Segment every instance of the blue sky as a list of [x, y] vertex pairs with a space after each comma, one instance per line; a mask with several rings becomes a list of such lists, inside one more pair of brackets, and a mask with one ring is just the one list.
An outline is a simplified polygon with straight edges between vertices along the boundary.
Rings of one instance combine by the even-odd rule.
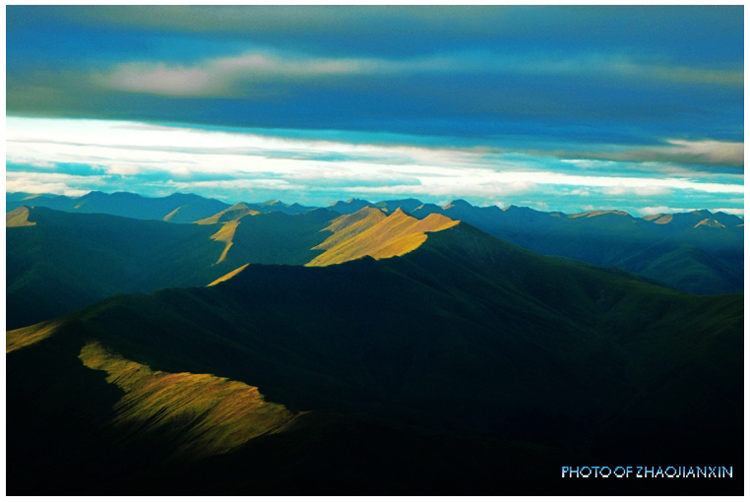
[[375, 200], [409, 197], [437, 203], [463, 198], [477, 205], [519, 205], [570, 213], [593, 209], [621, 209], [636, 214], [705, 209], [744, 213], [744, 39], [742, 6], [584, 7], [541, 6], [517, 7], [261, 7], [135, 7], [7, 6], [6, 11], [6, 190], [76, 195], [94, 189], [108, 192], [126, 190], [154, 196], [181, 190], [234, 202], [273, 199], [319, 205], [353, 197]]

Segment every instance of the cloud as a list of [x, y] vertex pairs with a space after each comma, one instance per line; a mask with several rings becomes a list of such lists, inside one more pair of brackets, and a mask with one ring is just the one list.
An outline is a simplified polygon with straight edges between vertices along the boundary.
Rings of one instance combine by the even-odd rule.
[[697, 141], [692, 141], [672, 139], [667, 141], [675, 147], [666, 147], [657, 152], [657, 159], [660, 154], [664, 156], [661, 160], [665, 160], [670, 157], [673, 161], [689, 163], [725, 165], [734, 166], [744, 166], [744, 142], [733, 142], [709, 140]]
[[37, 168], [44, 169], [53, 169], [57, 167], [57, 164], [49, 161], [37, 159], [21, 158], [6, 158], [7, 162], [15, 164], [25, 165]]
[[[628, 186], [617, 185], [619, 186], [612, 186], [604, 189], [603, 192], [608, 195], [621, 196], [630, 194], [645, 197], [667, 195], [673, 192], [671, 187], [662, 185], [662, 186], [645, 184], [641, 186], [634, 185]], [[685, 188], [693, 186], [689, 185]], [[643, 182], [648, 184], [648, 181]]]
[[[665, 206], [655, 206], [651, 207], [644, 207], [637, 210], [644, 215], [669, 214], [689, 212], [699, 210], [698, 208], [675, 207]], [[732, 214], [740, 216], [744, 216], [744, 208], [732, 208], [710, 207], [708, 209], [713, 213], [723, 212], [728, 214]]]
[[[326, 194], [375, 194], [385, 197], [404, 195], [444, 198], [473, 197], [485, 201], [538, 198], [552, 205], [551, 196], [566, 205], [577, 204], [582, 197], [604, 206], [630, 204], [657, 205], [669, 198], [704, 196], [713, 204], [731, 205], [722, 194], [744, 194], [743, 178], [665, 174], [657, 165], [649, 170], [634, 170], [626, 163], [619, 161], [589, 163], [584, 170], [571, 163], [539, 155], [493, 154], [482, 148], [419, 147], [415, 145], [366, 143], [367, 135], [358, 136], [362, 143], [284, 137], [284, 131], [275, 131], [274, 137], [248, 132], [161, 126], [153, 128], [145, 124], [91, 120], [24, 119], [7, 117], [6, 158], [9, 180], [18, 178], [17, 172], [35, 173], [36, 178], [22, 180], [28, 185], [35, 181], [37, 191], [42, 190], [40, 183], [64, 183], [50, 187], [57, 191], [98, 186], [154, 192], [168, 187], [220, 196], [221, 192], [239, 194], [243, 190], [255, 193], [294, 193], [294, 198], [322, 197]], [[76, 176], [62, 179], [38, 178], [50, 170]], [[53, 163], [55, 168], [30, 167], [33, 163]]]
[[561, 150], [545, 152], [559, 157], [564, 161], [582, 168], [601, 168], [601, 161], [659, 162], [691, 166], [705, 166], [744, 167], [744, 142], [730, 141], [721, 141], [709, 139], [695, 141], [680, 139], [666, 139], [665, 145], [653, 146], [617, 146], [606, 151], [567, 151]]
[[361, 60], [320, 58], [290, 58], [260, 53], [249, 53], [240, 55], [209, 59], [191, 65], [172, 65], [162, 62], [137, 62], [122, 64], [107, 73], [94, 75], [92, 80], [100, 85], [121, 91], [162, 95], [176, 97], [200, 97], [244, 95], [248, 92], [248, 85], [253, 84], [284, 83], [323, 78], [340, 75], [358, 74], [374, 71], [376, 63]]
[[63, 195], [74, 197], [83, 195], [91, 190], [93, 186], [103, 186], [105, 183], [102, 179], [89, 176], [81, 176], [58, 173], [53, 173], [18, 171], [6, 171], [6, 192], [45, 193]]
[[715, 208], [711, 211], [715, 213], [718, 212], [723, 212], [728, 214], [732, 214], [740, 216], [744, 216], [744, 208]]
[[[578, 78], [599, 77], [658, 83], [662, 82], [741, 86], [744, 82], [744, 70], [736, 70], [678, 67], [635, 60], [615, 54], [595, 54], [579, 53], [562, 59], [543, 52], [498, 53], [485, 50], [431, 54], [427, 56], [394, 59], [317, 57], [301, 53], [282, 54], [267, 50], [208, 58], [189, 64], [180, 64], [161, 61], [139, 61], [120, 64], [106, 72], [95, 72], [91, 78], [95, 84], [114, 90], [177, 97], [237, 97], [281, 93], [293, 83], [304, 83], [356, 76], [394, 77], [422, 73], [430, 74], [489, 75], [569, 76]], [[267, 85], [273, 84], [273, 92]]]
[[667, 195], [673, 191], [668, 187], [662, 186], [644, 186], [634, 188], [633, 191], [636, 195], [642, 196], [646, 196]]
[[114, 174], [121, 175], [125, 176], [138, 174], [144, 171], [142, 168], [136, 165], [116, 162], [105, 167], [106, 172], [109, 174]]
[[85, 6], [9, 6], [7, 10], [7, 112], [39, 116], [90, 117], [248, 127], [381, 131], [502, 141], [515, 150], [524, 139], [542, 148], [564, 139], [586, 145], [618, 142], [651, 146], [660, 138], [690, 139], [703, 138], [742, 141], [743, 27], [741, 6], [651, 8], [647, 7], [459, 6], [222, 6]]
[[234, 179], [230, 180], [191, 181], [171, 181], [166, 184], [179, 190], [189, 190], [199, 188], [216, 188], [236, 190], [239, 189], [262, 189], [285, 190], [301, 190], [307, 188], [303, 185], [294, 185], [285, 180], [279, 179]]
[[696, 210], [694, 209], [677, 208], [665, 206], [655, 206], [651, 207], [644, 207], [638, 210], [642, 215], [651, 215], [662, 214], [675, 213], [686, 212]]

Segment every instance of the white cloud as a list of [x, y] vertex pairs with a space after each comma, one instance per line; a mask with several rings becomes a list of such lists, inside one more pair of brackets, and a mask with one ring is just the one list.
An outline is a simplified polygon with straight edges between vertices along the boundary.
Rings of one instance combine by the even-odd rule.
[[[658, 65], [645, 61], [637, 61], [615, 54], [579, 54], [567, 59], [552, 58], [547, 54], [528, 53], [514, 56], [500, 53], [452, 53], [400, 60], [369, 58], [322, 58], [299, 54], [279, 54], [264, 49], [246, 53], [205, 59], [191, 64], [169, 64], [162, 61], [144, 61], [121, 64], [109, 71], [92, 75], [95, 84], [120, 91], [181, 97], [246, 95], [259, 92], [258, 87], [249, 90], [248, 86], [273, 82], [307, 81], [358, 75], [406, 74], [423, 72], [434, 73], [454, 72], [467, 73], [489, 72], [503, 74], [581, 75], [602, 75], [644, 80], [723, 85], [742, 85], [744, 81], [744, 70], [718, 70]], [[272, 92], [265, 88], [262, 93]]]
[[239, 55], [204, 60], [191, 66], [181, 65], [168, 65], [162, 62], [139, 62], [122, 64], [109, 73], [93, 75], [94, 82], [103, 86], [123, 91], [164, 95], [179, 97], [210, 96], [222, 96], [246, 93], [247, 89], [242, 85], [316, 79], [355, 74], [369, 74], [391, 68], [388, 62], [379, 60], [287, 57], [261, 53], [248, 53]]
[[655, 206], [651, 207], [643, 207], [638, 210], [641, 214], [646, 215], [651, 215], [669, 213], [681, 212], [685, 212], [685, 210], [672, 208], [665, 206]]
[[178, 189], [201, 188], [251, 189], [253, 188], [272, 189], [302, 189], [307, 188], [303, 185], [294, 185], [283, 179], [261, 178], [239, 178], [241, 179], [221, 180], [189, 181], [176, 181], [170, 180], [167, 184]]
[[625, 187], [621, 186], [613, 186], [615, 187], [608, 188], [603, 191], [605, 194], [610, 195], [618, 196], [625, 195], [628, 191]]
[[702, 160], [708, 164], [723, 163], [733, 163], [739, 165], [744, 164], [744, 142], [733, 142], [709, 140], [697, 141], [692, 141], [672, 139], [667, 141], [676, 147], [666, 147], [661, 150], [666, 153], [676, 155], [682, 155], [688, 157], [692, 157], [696, 160]]
[[651, 185], [647, 186], [637, 187], [633, 189], [633, 193], [637, 195], [643, 196], [647, 196], [666, 195], [672, 192], [670, 188], [662, 186], [656, 186]]
[[[535, 164], [510, 158], [496, 159], [474, 149], [427, 148], [397, 145], [379, 145], [293, 139], [238, 132], [215, 131], [163, 126], [152, 128], [144, 124], [91, 120], [35, 119], [7, 117], [6, 159], [24, 159], [28, 163], [76, 163], [96, 166], [109, 174], [120, 174], [129, 178], [148, 177], [185, 183], [184, 188], [212, 186], [216, 188], [265, 187], [276, 189], [321, 191], [336, 188], [340, 191], [392, 194], [425, 194], [440, 197], [474, 196], [490, 200], [510, 194], [539, 192], [555, 186], [571, 187], [570, 194], [584, 197], [596, 192], [616, 196], [654, 196], [682, 190], [721, 194], [744, 194], [743, 178], [738, 178], [739, 183], [705, 183], [688, 176], [661, 176], [643, 171], [634, 171], [632, 176], [608, 175], [609, 169], [573, 174], [560, 163], [546, 161], [540, 156]], [[319, 160], [332, 157], [335, 161]], [[225, 181], [229, 176], [237, 181]]]
[[[61, 173], [47, 173], [19, 171], [6, 171], [6, 192], [46, 193], [64, 195], [74, 197], [83, 195], [89, 192], [91, 189], [80, 188], [80, 186], [93, 185], [102, 185], [103, 181], [97, 177], [89, 176], [80, 176]], [[78, 189], [75, 185], [79, 185]]]
[[115, 162], [104, 167], [105, 171], [109, 174], [117, 174], [126, 176], [129, 175], [134, 175], [143, 172], [143, 168], [132, 164]]
[[715, 213], [718, 212], [723, 212], [728, 214], [732, 214], [740, 216], [744, 216], [744, 208], [716, 208], [711, 211]]
[[[679, 208], [664, 206], [656, 206], [654, 207], [643, 207], [638, 210], [641, 214], [646, 215], [664, 214], [683, 213], [699, 210], [698, 208]], [[723, 212], [728, 214], [732, 214], [740, 216], [744, 216], [744, 208], [714, 208], [710, 207], [706, 208], [705, 207], [701, 209], [707, 209], [713, 213]]]

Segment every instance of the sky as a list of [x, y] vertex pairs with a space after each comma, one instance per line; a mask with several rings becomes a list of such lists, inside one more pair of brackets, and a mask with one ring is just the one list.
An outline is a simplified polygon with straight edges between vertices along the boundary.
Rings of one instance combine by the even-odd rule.
[[460, 197], [476, 205], [523, 205], [539, 210], [572, 213], [597, 209], [619, 209], [637, 215], [705, 209], [744, 215], [744, 10], [739, 6], [438, 6], [428, 7], [370, 6], [6, 6], [6, 191], [81, 195], [91, 190], [136, 192], [150, 197], [190, 192], [230, 202], [258, 202], [271, 199], [321, 206], [355, 197], [375, 201], [416, 197], [424, 202], [445, 203]]

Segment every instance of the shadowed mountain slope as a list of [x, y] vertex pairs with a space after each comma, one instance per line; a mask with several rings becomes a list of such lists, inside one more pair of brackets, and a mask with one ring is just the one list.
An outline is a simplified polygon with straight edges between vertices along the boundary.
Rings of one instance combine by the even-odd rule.
[[274, 212], [240, 218], [232, 239], [234, 244], [227, 253], [226, 262], [234, 268], [250, 263], [302, 265], [316, 257], [321, 252], [313, 249], [329, 235], [324, 229], [338, 214], [322, 208], [307, 213], [292, 215], [279, 212]]
[[[389, 214], [399, 208], [420, 220], [435, 213], [468, 223], [497, 237], [541, 254], [564, 257], [600, 266], [616, 266], [663, 282], [670, 287], [695, 294], [742, 293], [739, 278], [744, 276], [744, 253], [743, 220], [733, 215], [705, 210], [674, 214], [660, 214], [636, 219], [622, 211], [593, 211], [571, 215], [555, 212], [548, 213], [515, 206], [506, 208], [474, 206], [463, 200], [456, 200], [442, 207], [412, 199], [385, 201], [373, 204], [361, 198], [333, 204], [327, 209], [338, 214], [352, 214], [366, 207], [377, 207]], [[92, 192], [82, 197], [73, 198], [43, 194], [6, 193], [7, 211], [14, 210], [22, 205], [44, 207], [71, 212], [104, 213], [136, 218], [161, 219], [175, 223], [199, 222], [203, 224], [226, 222], [238, 219], [246, 214], [279, 212], [297, 216], [315, 210], [315, 208], [273, 200], [262, 203], [240, 203], [231, 208], [225, 203], [189, 194], [176, 194], [162, 198], [148, 198], [124, 192], [109, 194]], [[676, 267], [669, 265], [669, 258], [680, 249], [681, 273], [673, 273]], [[228, 254], [231, 239], [227, 240], [228, 229], [221, 234]], [[700, 233], [705, 230], [714, 230], [709, 240]], [[664, 250], [662, 255], [654, 256], [655, 249]]]
[[230, 206], [215, 199], [209, 199], [193, 194], [184, 194], [176, 193], [166, 197], [156, 198], [143, 197], [137, 194], [126, 192], [119, 192], [108, 194], [97, 191], [93, 191], [85, 195], [75, 198], [45, 195], [35, 196], [29, 195], [20, 199], [12, 194], [6, 194], [6, 212], [23, 205], [31, 207], [45, 207], [61, 211], [80, 213], [99, 213], [138, 219], [150, 219], [168, 221], [175, 223], [189, 223], [212, 215]]
[[198, 285], [207, 283], [215, 277], [210, 268], [220, 255], [223, 245], [210, 239], [212, 228], [193, 225], [176, 225], [163, 222], [139, 220], [99, 214], [74, 214], [42, 208], [33, 208], [27, 211], [34, 226], [6, 228], [6, 264], [7, 324], [9, 328], [22, 326], [61, 315], [116, 293], [154, 290], [160, 287]]
[[[490, 234], [541, 254], [565, 257], [600, 266], [614, 266], [658, 280], [671, 287], [695, 294], [737, 293], [743, 292], [742, 279], [744, 272], [744, 243], [742, 219], [720, 212], [714, 214], [706, 211], [635, 218], [622, 211], [594, 211], [572, 215], [536, 211], [529, 208], [511, 206], [503, 210], [496, 207], [475, 207], [461, 199], [442, 207], [426, 204], [414, 210], [413, 215], [422, 218], [428, 214], [437, 213], [469, 223]], [[669, 258], [679, 251], [681, 267], [671, 264]]]
[[375, 204], [375, 207], [382, 209], [388, 213], [393, 213], [396, 209], [401, 208], [404, 212], [410, 213], [422, 205], [422, 202], [416, 199], [410, 198], [411, 199], [406, 199], [386, 201], [379, 202]]
[[[121, 399], [121, 390], [106, 383], [107, 374], [84, 367], [78, 355], [91, 343], [122, 359], [168, 373], [212, 374], [257, 387], [267, 400], [294, 412], [314, 410], [294, 426], [275, 435], [256, 437], [228, 455], [146, 473], [126, 462], [148, 449], [154, 458], [163, 458], [161, 440], [146, 430], [135, 444], [117, 444], [122, 454], [120, 469], [108, 471], [90, 493], [107, 493], [129, 480], [126, 490], [133, 493], [180, 493], [186, 485], [196, 492], [341, 494], [394, 493], [429, 494], [439, 485], [442, 493], [664, 493], [695, 494], [708, 485], [670, 480], [643, 485], [561, 483], [560, 465], [672, 465], [677, 457], [683, 465], [735, 465], [735, 477], [712, 489], [724, 493], [742, 491], [742, 331], [742, 296], [693, 297], [641, 282], [621, 272], [562, 262], [530, 253], [461, 223], [430, 234], [421, 246], [399, 257], [377, 260], [366, 258], [328, 267], [251, 265], [215, 287], [165, 290], [149, 295], [120, 295], [106, 300], [51, 324], [7, 334], [9, 339], [37, 340], [8, 354], [9, 430], [15, 431], [8, 458], [29, 442], [27, 456], [51, 462], [70, 451], [53, 448], [57, 442], [72, 442], [82, 427], [72, 417], [80, 415], [96, 421], [100, 437], [107, 439], [113, 403]], [[61, 415], [60, 425], [70, 433], [59, 439], [34, 427], [52, 413]], [[8, 491], [23, 494], [23, 481], [33, 474], [17, 464]], [[71, 465], [85, 468], [87, 447], [78, 445]], [[376, 474], [382, 485], [351, 483]], [[90, 396], [112, 394], [103, 406]], [[34, 367], [32, 381], [22, 377]], [[323, 484], [315, 478], [331, 472]], [[75, 379], [62, 389], [64, 379]]]
[[7, 254], [6, 266], [7, 326], [12, 329], [62, 315], [117, 293], [148, 292], [161, 288], [179, 286], [203, 286], [247, 263], [274, 263], [305, 264], [321, 252], [310, 249], [325, 239], [330, 233], [320, 231], [338, 214], [321, 210], [297, 216], [275, 213], [264, 214], [212, 225], [179, 225], [163, 222], [132, 219], [100, 214], [75, 214], [41, 208], [23, 208], [7, 214], [6, 244]]
[[353, 198], [347, 201], [338, 201], [327, 208], [340, 214], [349, 214], [354, 213], [366, 207], [375, 207], [372, 203], [361, 199]]

